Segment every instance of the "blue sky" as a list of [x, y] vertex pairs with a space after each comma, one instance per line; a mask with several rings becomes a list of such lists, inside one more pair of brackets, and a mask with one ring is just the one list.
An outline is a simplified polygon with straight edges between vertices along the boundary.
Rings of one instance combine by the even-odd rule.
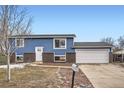
[[33, 16], [32, 31], [35, 34], [76, 34], [76, 41], [98, 41], [102, 38], [107, 37], [112, 37], [116, 40], [119, 36], [124, 35], [124, 6], [88, 6], [84, 5], [80, 6], [45, 6], [41, 5], [43, 6], [23, 6], [27, 8], [30, 14], [31, 15]]

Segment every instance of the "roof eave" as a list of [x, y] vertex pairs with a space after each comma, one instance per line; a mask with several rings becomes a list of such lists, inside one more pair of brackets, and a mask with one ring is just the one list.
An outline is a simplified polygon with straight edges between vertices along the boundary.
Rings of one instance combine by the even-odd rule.
[[[30, 36], [20, 36], [19, 38], [74, 38], [77, 36], [32, 36], [28, 35]], [[12, 38], [18, 38], [17, 36], [13, 37], [9, 37]]]
[[86, 48], [112, 48], [112, 46], [74, 46], [73, 48], [77, 49]]

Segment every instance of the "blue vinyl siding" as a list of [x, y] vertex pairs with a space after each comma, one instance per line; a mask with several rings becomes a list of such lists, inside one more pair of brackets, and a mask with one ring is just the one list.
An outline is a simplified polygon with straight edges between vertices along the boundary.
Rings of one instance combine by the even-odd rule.
[[26, 53], [35, 53], [35, 47], [39, 47], [40, 46], [44, 47], [43, 52], [54, 52], [56, 56], [57, 55], [63, 55], [67, 52], [73, 52], [76, 50], [72, 49], [73, 45], [73, 38], [67, 38], [67, 43], [66, 41], [67, 45], [66, 43], [67, 46], [66, 49], [54, 49], [53, 46], [53, 38], [48, 38], [50, 39], [25, 39], [24, 42], [24, 47], [23, 48], [19, 48], [16, 50], [16, 54], [20, 55]]

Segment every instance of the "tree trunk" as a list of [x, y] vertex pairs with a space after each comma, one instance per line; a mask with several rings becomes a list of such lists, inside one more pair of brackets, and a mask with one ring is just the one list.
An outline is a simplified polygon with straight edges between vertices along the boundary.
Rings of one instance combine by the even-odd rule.
[[10, 57], [8, 53], [7, 58], [7, 81], [9, 82], [11, 78], [10, 73], [10, 69], [11, 71], [10, 66]]

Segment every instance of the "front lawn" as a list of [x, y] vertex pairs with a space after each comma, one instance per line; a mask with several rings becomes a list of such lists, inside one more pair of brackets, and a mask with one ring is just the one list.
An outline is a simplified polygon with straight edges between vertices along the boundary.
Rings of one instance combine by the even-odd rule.
[[0, 53], [0, 65], [2, 65], [6, 64], [7, 60], [7, 58], [3, 55]]
[[[12, 77], [10, 82], [6, 82], [5, 79], [6, 75], [5, 71], [7, 70], [3, 69], [0, 69], [0, 87], [12, 87], [17, 88], [15, 87], [22, 88], [27, 88], [25, 87], [29, 88], [33, 87], [40, 88], [48, 88], [50, 87], [55, 88], [59, 87], [63, 88], [65, 87], [69, 88], [71, 85], [71, 81], [72, 75], [71, 77], [72, 71], [72, 70], [68, 68], [60, 68], [56, 67], [52, 68], [48, 67], [32, 66], [26, 66], [26, 67], [22, 69], [16, 68], [17, 69], [12, 69], [12, 74], [11, 72]], [[89, 87], [93, 87], [92, 85], [83, 73], [79, 72], [76, 74], [75, 87], [80, 87], [80, 83], [81, 84], [85, 85]]]

